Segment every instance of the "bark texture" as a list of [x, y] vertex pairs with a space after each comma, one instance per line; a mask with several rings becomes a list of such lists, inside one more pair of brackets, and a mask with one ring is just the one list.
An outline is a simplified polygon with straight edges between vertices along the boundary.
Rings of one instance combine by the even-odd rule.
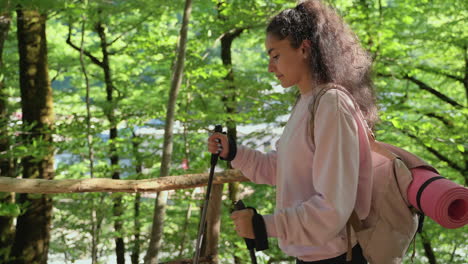
[[[115, 89], [112, 77], [110, 63], [110, 55], [108, 49], [107, 35], [106, 34], [105, 27], [101, 21], [98, 21], [95, 26], [95, 30], [99, 36], [102, 56], [102, 68], [104, 75], [106, 90], [106, 99], [109, 105], [109, 106], [105, 111], [106, 116], [110, 124], [109, 134], [110, 134], [109, 148], [110, 156], [110, 160], [112, 171], [112, 179], [120, 179], [120, 173], [118, 169], [119, 165], [119, 157], [115, 143], [118, 137], [117, 122], [115, 115], [116, 102], [113, 95]], [[115, 249], [117, 260], [117, 264], [125, 264], [125, 244], [122, 236], [123, 232], [123, 221], [121, 218], [123, 211], [122, 196], [118, 195], [113, 198], [114, 227], [116, 234], [115, 241], [116, 249]]]
[[[169, 175], [173, 146], [173, 130], [174, 118], [176, 110], [176, 102], [178, 93], [181, 85], [184, 68], [186, 47], [188, 28], [192, 7], [192, 0], [186, 0], [185, 3], [183, 18], [180, 33], [180, 39], [178, 45], [177, 57], [175, 65], [175, 69], [172, 77], [171, 86], [167, 108], [163, 150], [160, 173], [160, 177], [164, 177]], [[157, 198], [155, 202], [152, 228], [150, 240], [144, 263], [147, 264], [157, 264], [163, 232], [164, 219], [165, 215], [165, 209], [167, 197], [167, 193], [163, 192], [157, 194]]]
[[[227, 122], [227, 132], [230, 137], [237, 141], [237, 126], [232, 116], [237, 113], [237, 90], [234, 81], [234, 73], [232, 63], [232, 47], [233, 41], [241, 35], [245, 28], [234, 28], [224, 33], [221, 39], [221, 57], [224, 67], [229, 71], [223, 80], [227, 91], [222, 99], [226, 112], [229, 116]], [[239, 182], [234, 182], [229, 184], [228, 189], [229, 193], [229, 197], [233, 205], [239, 198]], [[221, 20], [226, 21], [226, 17], [221, 14], [224, 0], [218, 2], [218, 16]], [[234, 263], [240, 263], [240, 259], [236, 256], [234, 256]], [[231, 163], [229, 161], [227, 165], [228, 169], [232, 169]], [[220, 194], [218, 194], [220, 200], [221, 199]]]
[[[17, 32], [20, 61], [20, 79], [22, 114], [22, 120], [25, 128], [22, 139], [25, 145], [30, 145], [34, 140], [39, 140], [40, 151], [35, 147], [31, 156], [24, 157], [21, 162], [23, 167], [23, 179], [43, 179], [48, 180], [53, 179], [54, 175], [53, 159], [52, 138], [50, 130], [54, 122], [52, 91], [48, 75], [47, 58], [46, 31], [45, 25], [46, 16], [37, 11], [17, 9]], [[15, 259], [14, 263], [47, 263], [47, 256], [49, 245], [52, 208], [52, 199], [46, 195], [36, 195], [20, 194], [18, 202], [27, 208], [24, 214], [17, 218], [16, 237], [12, 249], [12, 255]]]

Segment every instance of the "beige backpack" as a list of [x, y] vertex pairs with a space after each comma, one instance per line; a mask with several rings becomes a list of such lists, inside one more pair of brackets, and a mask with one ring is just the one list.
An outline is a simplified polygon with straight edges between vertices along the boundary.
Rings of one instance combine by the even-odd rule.
[[[418, 212], [408, 201], [407, 190], [413, 178], [410, 169], [419, 167], [423, 167], [437, 172], [435, 169], [413, 154], [391, 145], [376, 141], [370, 129], [367, 128], [372, 154], [373, 172], [373, 181], [371, 207], [369, 214], [365, 219], [360, 219], [354, 210], [345, 227], [350, 238], [352, 228], [367, 260], [371, 264], [394, 264], [401, 263], [411, 242], [415, 237], [418, 227]], [[354, 99], [345, 88], [334, 84], [327, 84], [318, 88], [320, 89], [313, 98], [310, 104], [311, 115], [310, 124], [311, 137], [314, 143], [314, 115], [318, 107], [320, 98], [331, 89], [337, 89], [347, 94], [353, 101], [359, 116], [364, 120], [358, 106]], [[347, 259], [351, 260], [351, 239], [348, 239], [348, 248]]]

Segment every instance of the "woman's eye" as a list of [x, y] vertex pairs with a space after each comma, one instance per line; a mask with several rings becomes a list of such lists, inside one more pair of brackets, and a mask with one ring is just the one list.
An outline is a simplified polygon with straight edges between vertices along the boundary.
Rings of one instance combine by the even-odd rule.
[[278, 60], [279, 56], [280, 55], [278, 55], [271, 57], [275, 60]]

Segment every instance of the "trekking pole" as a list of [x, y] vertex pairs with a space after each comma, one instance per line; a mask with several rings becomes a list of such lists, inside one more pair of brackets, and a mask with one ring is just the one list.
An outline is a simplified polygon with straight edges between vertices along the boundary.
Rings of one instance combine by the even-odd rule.
[[[202, 213], [198, 232], [197, 238], [195, 255], [193, 260], [193, 264], [199, 264], [199, 260], [201, 248], [201, 244], [205, 230], [206, 225], [205, 220], [206, 222], [206, 217], [208, 205], [210, 198], [212, 184], [214, 176], [214, 173], [215, 167], [217, 163], [219, 155], [219, 153], [217, 154], [212, 154], [211, 157], [211, 165], [209, 177], [207, 185], [207, 189], [204, 204], [202, 209]], [[217, 132], [221, 133], [222, 131], [222, 126], [220, 125], [216, 125], [215, 128], [214, 132], [216, 133]]]
[[[244, 238], [244, 240], [249, 251], [252, 264], [257, 264], [257, 262], [255, 252], [255, 240], [253, 239]], [[234, 211], [236, 211], [246, 209], [246, 207], [242, 201], [241, 199], [234, 204]]]

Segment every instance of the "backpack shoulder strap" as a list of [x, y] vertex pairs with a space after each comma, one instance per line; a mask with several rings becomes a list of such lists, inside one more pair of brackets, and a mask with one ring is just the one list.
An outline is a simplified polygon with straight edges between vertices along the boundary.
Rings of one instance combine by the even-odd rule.
[[358, 104], [348, 90], [341, 86], [333, 83], [326, 83], [328, 84], [321, 85], [317, 87], [318, 91], [313, 97], [309, 105], [309, 110], [311, 114], [311, 117], [309, 121], [310, 133], [311, 139], [313, 144], [315, 145], [314, 135], [315, 119], [315, 115], [318, 109], [321, 97], [329, 91], [333, 89], [338, 90], [346, 94], [353, 103], [356, 110], [358, 114], [365, 124], [366, 131], [370, 142], [376, 141], [374, 135], [372, 131], [368, 126], [361, 112]]
[[309, 110], [311, 114], [311, 117], [309, 121], [310, 133], [311, 139], [313, 144], [315, 145], [314, 135], [315, 119], [315, 113], [317, 112], [319, 105], [321, 97], [327, 93], [328, 91], [333, 89], [341, 91], [345, 93], [352, 100], [356, 108], [359, 109], [359, 108], [353, 97], [351, 95], [345, 88], [339, 85], [332, 83], [326, 83], [328, 84], [324, 84], [317, 87], [318, 91], [312, 98], [311, 102], [309, 104]]
[[[351, 99], [358, 114], [358, 115], [362, 120], [366, 127], [365, 126], [366, 131], [372, 150], [389, 159], [392, 160], [400, 156], [400, 152], [395, 152], [387, 147], [388, 144], [381, 143], [376, 141], [374, 135], [372, 131], [368, 126], [357, 103], [354, 98], [350, 93], [350, 92], [343, 87], [339, 85], [331, 83], [327, 83], [316, 88], [319, 90], [312, 99], [309, 105], [309, 109], [311, 114], [310, 123], [310, 133], [311, 139], [314, 145], [315, 145], [314, 129], [315, 125], [315, 115], [319, 106], [320, 101], [321, 97], [325, 94], [330, 90], [335, 89], [340, 91], [344, 93]], [[410, 153], [408, 153], [407, 157], [414, 157], [415, 162], [418, 159], [425, 164], [422, 160]]]
[[320, 89], [313, 97], [310, 103], [309, 104], [309, 110], [311, 114], [311, 116], [309, 120], [310, 134], [311, 139], [313, 144], [315, 145], [314, 126], [315, 128], [315, 114], [318, 108], [321, 97], [329, 90], [333, 88], [331, 85], [323, 85], [325, 86], [320, 86], [315, 89]]
[[403, 149], [387, 143], [379, 142], [379, 145], [381, 145], [399, 157], [405, 164], [409, 169], [418, 168], [424, 168], [436, 173], [439, 174], [439, 172], [432, 166], [419, 157]]

